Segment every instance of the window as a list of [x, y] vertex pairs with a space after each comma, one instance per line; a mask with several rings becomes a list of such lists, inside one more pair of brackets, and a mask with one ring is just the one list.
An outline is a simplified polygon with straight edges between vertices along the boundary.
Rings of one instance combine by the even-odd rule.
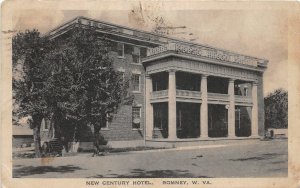
[[133, 91], [138, 92], [140, 92], [140, 75], [138, 74], [132, 74], [131, 82], [132, 84]]
[[248, 88], [246, 86], [244, 89], [244, 96], [248, 96]]
[[103, 122], [101, 129], [104, 130], [108, 130], [112, 120], [111, 118], [112, 117], [107, 114], [107, 116], [105, 120]]
[[124, 57], [124, 44], [122, 43], [118, 43], [117, 48], [118, 57]]
[[44, 118], [42, 121], [41, 125], [42, 129], [42, 131], [48, 131], [50, 127], [50, 121]]
[[140, 48], [135, 46], [134, 46], [132, 54], [133, 62], [133, 63], [138, 64], [140, 63]]
[[132, 128], [135, 129], [140, 129], [141, 112], [141, 107], [132, 107]]
[[234, 87], [234, 91], [235, 95], [242, 95], [241, 89], [240, 85], [235, 85]]
[[240, 86], [238, 86], [238, 95], [242, 95], [242, 92]]

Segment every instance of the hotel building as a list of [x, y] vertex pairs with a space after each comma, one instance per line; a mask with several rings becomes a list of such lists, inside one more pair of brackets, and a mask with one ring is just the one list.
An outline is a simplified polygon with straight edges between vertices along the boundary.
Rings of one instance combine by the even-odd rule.
[[258, 138], [264, 134], [263, 74], [267, 67], [268, 61], [222, 49], [169, 37], [83, 17], [78, 17], [50, 31], [47, 36], [53, 39], [66, 36], [73, 29], [77, 27], [94, 27], [100, 37], [105, 35], [110, 40], [114, 46], [110, 53], [115, 70], [125, 77], [130, 77], [130, 90], [134, 97], [132, 104], [123, 105], [109, 122], [100, 131], [110, 143], [121, 143], [138, 142], [150, 145], [174, 144], [184, 142], [198, 142], [206, 140], [241, 139]]

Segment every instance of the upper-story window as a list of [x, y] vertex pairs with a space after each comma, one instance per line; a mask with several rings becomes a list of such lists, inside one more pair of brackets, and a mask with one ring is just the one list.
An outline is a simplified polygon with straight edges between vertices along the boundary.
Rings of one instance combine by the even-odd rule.
[[140, 48], [135, 46], [134, 45], [132, 54], [133, 62], [134, 63], [139, 64], [140, 62]]
[[235, 95], [244, 96], [249, 96], [249, 91], [248, 84], [244, 83], [245, 84], [236, 84], [235, 87]]
[[246, 86], [244, 89], [244, 96], [248, 96], [248, 88]]
[[50, 121], [44, 118], [43, 119], [41, 123], [41, 127], [42, 131], [48, 131], [50, 127]]
[[117, 51], [118, 57], [124, 57], [124, 44], [122, 43], [118, 43], [117, 46]]
[[141, 78], [140, 74], [132, 74], [131, 82], [133, 90], [132, 91], [136, 92], [140, 92], [140, 76]]

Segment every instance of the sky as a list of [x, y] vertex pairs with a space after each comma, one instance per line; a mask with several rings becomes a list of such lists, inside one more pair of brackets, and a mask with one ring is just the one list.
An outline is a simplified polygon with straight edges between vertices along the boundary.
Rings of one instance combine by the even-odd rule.
[[118, 10], [66, 10], [62, 11], [44, 10], [34, 10], [20, 11], [14, 14], [13, 25], [14, 29], [20, 31], [27, 29], [37, 29], [42, 33], [44, 33], [78, 16], [84, 16], [95, 19], [135, 28], [143, 30], [150, 31], [153, 27], [153, 19], [157, 17], [164, 19], [168, 26], [178, 27], [185, 26], [185, 29], [173, 29], [173, 36], [178, 38], [193, 39], [195, 42], [233, 51], [243, 54], [270, 60], [269, 61], [268, 67], [264, 74], [264, 96], [278, 88], [288, 89], [288, 68], [287, 64], [288, 54], [288, 16], [285, 11], [259, 10], [165, 10], [161, 4], [158, 4], [156, 8], [150, 11], [146, 9], [148, 4], [136, 4], [128, 6], [128, 9]]

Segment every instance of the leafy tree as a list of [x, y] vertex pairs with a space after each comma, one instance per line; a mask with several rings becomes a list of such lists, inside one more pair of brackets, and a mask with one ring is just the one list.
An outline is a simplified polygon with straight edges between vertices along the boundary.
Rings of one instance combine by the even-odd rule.
[[265, 120], [266, 128], [287, 128], [288, 126], [288, 92], [282, 89], [278, 89], [268, 95], [264, 100], [265, 106]]
[[42, 63], [47, 52], [47, 48], [50, 48], [49, 41], [46, 39], [41, 37], [39, 32], [36, 30], [28, 31], [18, 33], [18, 34], [13, 37], [12, 41], [13, 85], [13, 98], [18, 107], [13, 113], [16, 114], [20, 117], [30, 116], [31, 122], [31, 127], [33, 130], [36, 157], [40, 157], [40, 127], [42, 119], [49, 113], [46, 102], [44, 99], [45, 90], [44, 87], [44, 83], [48, 76], [47, 68]]
[[122, 101], [123, 97], [126, 93], [128, 84], [122, 84], [122, 79], [114, 70], [112, 62], [109, 56], [109, 52], [111, 47], [110, 43], [104, 39], [100, 39], [97, 34], [93, 29], [89, 28], [84, 29], [76, 28], [72, 32], [69, 37], [56, 41], [56, 48], [51, 51], [46, 59], [48, 66], [51, 67], [52, 74], [47, 83], [47, 102], [51, 110], [56, 118], [67, 121], [77, 129], [82, 125], [90, 124], [94, 126], [94, 131], [95, 137], [98, 137], [101, 128], [108, 118], [110, 118], [115, 113]]
[[123, 82], [123, 78], [118, 75], [114, 70], [112, 61], [109, 56], [111, 45], [105, 38], [100, 39], [95, 30], [91, 28], [74, 28], [66, 38], [58, 38], [50, 40], [45, 37], [41, 37], [39, 32], [35, 30], [17, 34], [13, 39], [13, 67], [14, 74], [13, 85], [15, 102], [19, 104], [18, 113], [19, 116], [32, 116], [32, 126], [34, 135], [36, 156], [40, 158], [40, 128], [41, 122], [44, 117], [50, 117], [54, 120], [55, 132], [55, 138], [69, 138], [63, 141], [73, 141], [75, 135], [73, 130], [78, 130], [81, 126], [89, 124], [94, 126], [94, 136], [98, 139], [100, 130], [107, 118], [111, 118], [123, 101], [123, 96], [127, 95], [128, 80]]

